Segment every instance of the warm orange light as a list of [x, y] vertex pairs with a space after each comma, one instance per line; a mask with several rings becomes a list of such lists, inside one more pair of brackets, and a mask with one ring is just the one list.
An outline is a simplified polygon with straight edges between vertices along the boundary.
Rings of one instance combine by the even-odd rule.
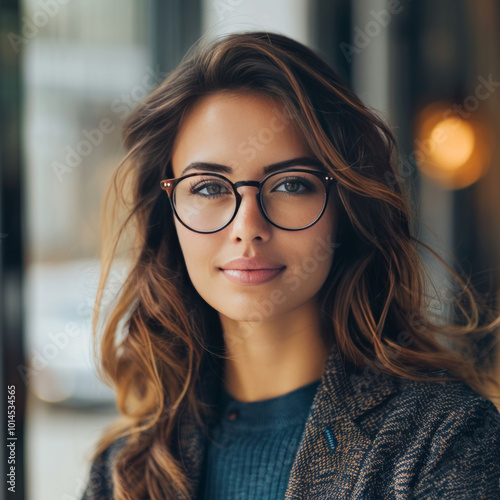
[[463, 120], [456, 124], [455, 120], [447, 118], [439, 122], [432, 130], [430, 135], [431, 141], [438, 142], [442, 135], [445, 139], [434, 150], [431, 155], [431, 161], [442, 166], [444, 169], [456, 170], [466, 163], [470, 158], [474, 150], [475, 142], [474, 130], [471, 125]]
[[489, 166], [491, 155], [492, 134], [477, 112], [472, 116], [465, 119], [453, 112], [452, 104], [442, 103], [433, 103], [422, 110], [417, 117], [414, 155], [419, 169], [424, 175], [440, 186], [446, 189], [456, 189], [463, 188], [472, 184], [485, 174]]

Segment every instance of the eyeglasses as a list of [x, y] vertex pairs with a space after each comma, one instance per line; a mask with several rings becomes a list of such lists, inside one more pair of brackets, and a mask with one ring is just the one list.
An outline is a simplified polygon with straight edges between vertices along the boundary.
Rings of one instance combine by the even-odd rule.
[[161, 188], [167, 192], [174, 213], [182, 225], [195, 232], [202, 233], [213, 233], [221, 230], [230, 224], [235, 217], [243, 198], [237, 190], [241, 186], [252, 186], [258, 188], [256, 197], [260, 211], [266, 220], [276, 227], [291, 231], [303, 230], [315, 224], [322, 216], [327, 205], [330, 187], [335, 180], [326, 172], [301, 168], [294, 168], [267, 175], [262, 181], [241, 181], [233, 183], [223, 175], [216, 173], [194, 173], [177, 178], [161, 180]]

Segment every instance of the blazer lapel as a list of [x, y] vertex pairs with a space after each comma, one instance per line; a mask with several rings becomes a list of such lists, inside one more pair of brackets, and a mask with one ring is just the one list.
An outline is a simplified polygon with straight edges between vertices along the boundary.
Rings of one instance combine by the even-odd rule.
[[350, 363], [344, 362], [338, 351], [333, 351], [327, 361], [324, 373], [313, 402], [291, 472], [286, 492], [285, 499], [311, 499], [346, 498], [352, 490], [362, 466], [363, 458], [371, 445], [373, 433], [379, 425], [380, 413], [369, 411], [381, 405], [397, 392], [397, 385], [394, 378], [380, 373], [357, 372]]

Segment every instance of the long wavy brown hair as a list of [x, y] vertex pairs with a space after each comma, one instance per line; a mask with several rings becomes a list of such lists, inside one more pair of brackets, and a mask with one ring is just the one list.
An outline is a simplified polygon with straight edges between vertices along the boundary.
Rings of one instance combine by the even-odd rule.
[[[178, 457], [176, 429], [185, 411], [202, 427], [206, 408], [197, 391], [204, 355], [223, 356], [223, 338], [218, 313], [199, 296], [189, 279], [166, 194], [160, 188], [160, 180], [174, 177], [170, 162], [174, 140], [186, 112], [203, 96], [222, 91], [259, 93], [272, 98], [293, 119], [315, 156], [324, 164], [336, 181], [336, 200], [339, 217], [336, 241], [340, 242], [326, 282], [320, 291], [321, 320], [328, 344], [356, 366], [369, 367], [398, 377], [426, 381], [460, 380], [493, 399], [499, 386], [491, 374], [492, 344], [500, 324], [498, 312], [489, 308], [461, 270], [457, 271], [435, 251], [415, 237], [407, 187], [396, 180], [396, 142], [388, 126], [353, 93], [325, 61], [308, 48], [284, 36], [263, 31], [231, 35], [215, 42], [197, 44], [157, 89], [133, 111], [123, 128], [126, 156], [116, 170], [103, 202], [101, 275], [93, 322], [95, 354], [101, 378], [115, 389], [117, 406], [122, 416], [108, 428], [98, 444], [94, 458], [118, 438], [127, 436], [127, 444], [121, 451], [113, 471], [114, 496], [118, 500], [193, 498], [193, 488]], [[127, 256], [128, 268], [125, 281], [113, 303], [103, 311], [103, 295], [112, 264], [120, 252]], [[451, 278], [446, 295], [436, 290], [425, 263], [430, 257], [441, 264]], [[476, 347], [487, 345], [488, 355]]]

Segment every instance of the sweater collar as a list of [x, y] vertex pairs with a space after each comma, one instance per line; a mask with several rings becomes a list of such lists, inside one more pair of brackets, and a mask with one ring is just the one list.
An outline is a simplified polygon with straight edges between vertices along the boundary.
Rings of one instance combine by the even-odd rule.
[[226, 432], [248, 430], [274, 430], [295, 425], [303, 425], [308, 416], [311, 404], [321, 380], [317, 380], [279, 396], [252, 402], [243, 402], [233, 397], [227, 392], [222, 383], [220, 398], [220, 404], [222, 412], [221, 424], [225, 426]]

